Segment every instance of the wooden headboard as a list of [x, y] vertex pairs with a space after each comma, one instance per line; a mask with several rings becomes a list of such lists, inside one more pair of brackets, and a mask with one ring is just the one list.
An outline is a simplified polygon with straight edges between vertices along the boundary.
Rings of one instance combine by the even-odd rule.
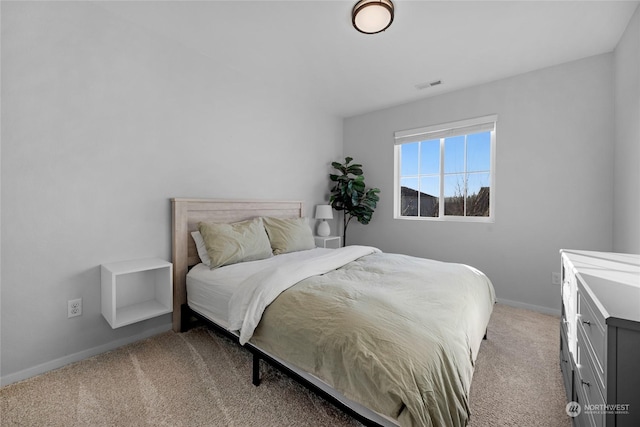
[[196, 265], [200, 262], [195, 245], [190, 233], [198, 229], [198, 223], [204, 221], [222, 223], [231, 223], [261, 216], [267, 216], [284, 218], [303, 217], [303, 202], [297, 201], [277, 201], [200, 199], [172, 198], [172, 243], [173, 281], [173, 330], [179, 333], [181, 326], [181, 305], [187, 302], [186, 293], [186, 277], [189, 267]]

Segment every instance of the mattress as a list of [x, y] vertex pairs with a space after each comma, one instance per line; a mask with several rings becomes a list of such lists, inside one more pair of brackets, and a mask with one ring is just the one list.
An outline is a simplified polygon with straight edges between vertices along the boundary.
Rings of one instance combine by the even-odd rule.
[[189, 272], [186, 279], [187, 295], [187, 300], [189, 307], [225, 328], [228, 326], [229, 314], [229, 301], [238, 285], [253, 275], [258, 273], [266, 268], [275, 268], [295, 260], [301, 260], [313, 258], [318, 254], [332, 251], [332, 249], [316, 248], [309, 250], [295, 252], [276, 256], [266, 259], [229, 265], [212, 270], [207, 266], [201, 263], [193, 267]]

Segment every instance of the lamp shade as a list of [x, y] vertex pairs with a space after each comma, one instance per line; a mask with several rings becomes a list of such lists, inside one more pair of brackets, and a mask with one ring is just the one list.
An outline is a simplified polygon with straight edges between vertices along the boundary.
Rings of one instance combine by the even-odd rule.
[[333, 217], [333, 211], [331, 205], [318, 205], [316, 206], [315, 217], [317, 219], [332, 219]]
[[381, 32], [387, 29], [393, 21], [394, 17], [394, 6], [391, 0], [361, 0], [357, 2], [352, 11], [352, 21], [354, 28], [363, 33], [368, 34], [373, 34]]

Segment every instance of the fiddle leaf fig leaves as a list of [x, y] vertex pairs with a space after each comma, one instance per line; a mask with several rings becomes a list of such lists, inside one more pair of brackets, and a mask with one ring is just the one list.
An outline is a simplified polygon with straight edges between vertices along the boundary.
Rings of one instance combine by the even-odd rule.
[[334, 184], [331, 189], [330, 205], [337, 211], [344, 211], [343, 221], [344, 225], [343, 230], [343, 242], [346, 242], [346, 231], [349, 223], [354, 217], [359, 222], [363, 224], [368, 224], [371, 220], [379, 198], [380, 189], [376, 188], [366, 189], [362, 165], [355, 163], [351, 164], [353, 157], [345, 157], [345, 163], [331, 162], [332, 167], [341, 173], [339, 174], [330, 174], [329, 177]]

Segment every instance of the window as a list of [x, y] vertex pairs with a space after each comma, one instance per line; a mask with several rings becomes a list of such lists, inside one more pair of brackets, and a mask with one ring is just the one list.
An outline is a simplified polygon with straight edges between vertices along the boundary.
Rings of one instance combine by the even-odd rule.
[[422, 128], [395, 132], [395, 156], [394, 217], [405, 219], [426, 219], [480, 221], [494, 221], [494, 189], [495, 127], [497, 115], [483, 117]]

